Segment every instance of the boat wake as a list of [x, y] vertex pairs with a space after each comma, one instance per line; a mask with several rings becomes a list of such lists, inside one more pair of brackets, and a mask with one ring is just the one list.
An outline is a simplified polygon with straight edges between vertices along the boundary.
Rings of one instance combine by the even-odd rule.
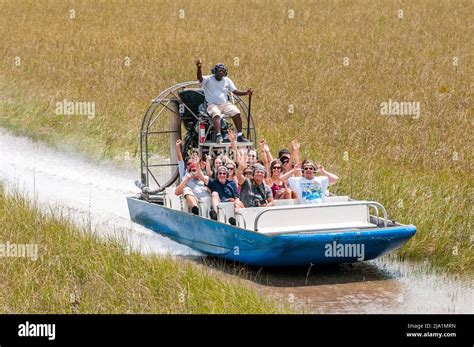
[[39, 142], [35, 142], [27, 138], [15, 136], [0, 128], [0, 178], [7, 190], [20, 192], [37, 203], [43, 209], [69, 216], [77, 225], [88, 226], [100, 236], [117, 238], [125, 241], [132, 250], [137, 250], [144, 254], [154, 254], [178, 256], [195, 256], [199, 253], [130, 221], [126, 196], [136, 194], [138, 190], [133, 183], [139, 174], [134, 170], [117, 169], [111, 166], [98, 165], [77, 155], [58, 151]]

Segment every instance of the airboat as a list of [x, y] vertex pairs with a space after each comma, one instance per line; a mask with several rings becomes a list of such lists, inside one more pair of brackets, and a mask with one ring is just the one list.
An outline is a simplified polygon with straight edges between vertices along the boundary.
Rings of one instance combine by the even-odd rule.
[[[212, 122], [206, 112], [204, 94], [197, 81], [179, 83], [167, 89], [152, 101], [143, 119], [140, 135], [141, 178], [136, 184], [142, 192], [127, 198], [131, 220], [204, 254], [254, 266], [282, 267], [287, 266], [305, 266], [311, 264], [351, 263], [373, 259], [399, 248], [416, 233], [415, 225], [405, 225], [389, 219], [385, 208], [378, 202], [352, 199], [348, 196], [328, 196], [323, 204], [301, 205], [295, 200], [276, 200], [275, 206], [244, 208], [234, 212], [233, 203], [221, 203], [218, 208], [216, 221], [208, 217], [211, 204], [210, 198], [199, 200], [199, 215], [191, 214], [185, 200], [174, 193], [179, 180], [176, 140], [182, 139], [181, 151], [184, 155], [193, 153], [224, 154], [233, 157], [230, 143], [216, 143]], [[242, 98], [229, 94], [229, 100], [240, 109], [243, 122], [244, 136], [250, 141], [238, 144], [248, 149], [253, 148], [256, 141], [256, 127], [250, 110], [251, 100], [246, 103]], [[237, 221], [235, 226], [229, 223], [230, 216]], [[221, 129], [225, 131], [226, 123]]]

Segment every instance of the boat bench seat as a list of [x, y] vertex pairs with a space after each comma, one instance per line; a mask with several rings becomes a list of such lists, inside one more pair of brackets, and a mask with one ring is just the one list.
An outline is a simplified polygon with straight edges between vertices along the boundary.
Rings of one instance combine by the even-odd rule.
[[169, 187], [165, 189], [165, 197], [164, 202], [166, 207], [173, 209], [187, 212], [187, 205], [184, 200], [182, 196], [177, 196], [175, 193], [176, 187]]
[[[332, 202], [333, 206], [323, 206], [326, 204], [312, 205], [298, 205], [294, 206], [261, 207], [240, 209], [236, 214], [237, 224], [239, 227], [267, 234], [291, 232], [304, 231], [332, 230], [354, 228], [365, 228], [376, 227], [375, 224], [370, 223], [369, 208], [365, 205], [347, 205], [347, 202]], [[255, 230], [255, 221], [258, 215], [265, 211], [259, 218], [257, 226], [257, 230]]]
[[[281, 199], [277, 200], [274, 200], [274, 206], [282, 206], [299, 205], [298, 199]], [[330, 196], [325, 198], [325, 203], [341, 202], [345, 202], [349, 201], [350, 197], [348, 196]]]
[[221, 203], [217, 205], [218, 212], [217, 210], [218, 217], [218, 221], [222, 222], [223, 223], [228, 223], [230, 217], [235, 217], [234, 212], [234, 203], [232, 202], [229, 202], [225, 203]]

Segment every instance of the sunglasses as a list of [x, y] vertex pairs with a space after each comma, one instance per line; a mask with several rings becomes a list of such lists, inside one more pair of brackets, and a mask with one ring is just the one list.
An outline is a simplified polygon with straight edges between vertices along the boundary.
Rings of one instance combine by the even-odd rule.
[[228, 170], [234, 170], [234, 168], [232, 167], [227, 167]]
[[316, 170], [312, 167], [304, 167], [304, 171], [313, 171]]
[[283, 168], [280, 166], [275, 166], [274, 165], [273, 170], [277, 169], [280, 170]]
[[225, 172], [219, 172], [218, 175], [227, 175], [227, 173]]

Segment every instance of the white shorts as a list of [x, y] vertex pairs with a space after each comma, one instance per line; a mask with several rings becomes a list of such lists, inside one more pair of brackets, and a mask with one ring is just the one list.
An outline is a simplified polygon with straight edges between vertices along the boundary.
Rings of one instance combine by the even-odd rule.
[[212, 117], [218, 116], [222, 118], [226, 116], [228, 116], [232, 117], [240, 113], [240, 111], [237, 106], [236, 106], [230, 102], [226, 102], [228, 103], [216, 105], [218, 104], [208, 104], [207, 110], [208, 114]]
[[183, 190], [183, 194], [182, 194], [185, 198], [188, 195], [190, 195], [196, 198], [196, 196], [193, 191], [190, 187], [186, 186]]

